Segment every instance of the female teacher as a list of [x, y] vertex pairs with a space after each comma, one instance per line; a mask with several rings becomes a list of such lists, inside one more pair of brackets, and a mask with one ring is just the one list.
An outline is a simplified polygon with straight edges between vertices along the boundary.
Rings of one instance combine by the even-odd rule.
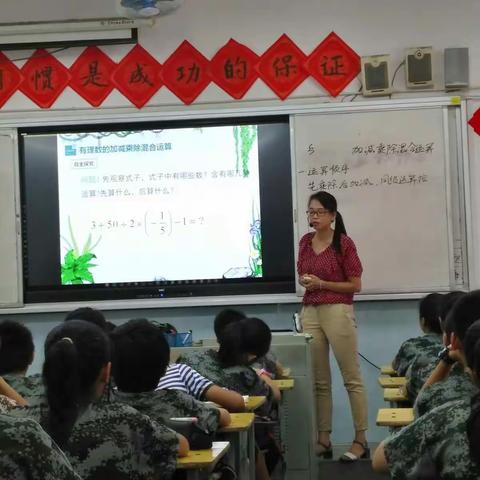
[[322, 191], [310, 196], [307, 213], [309, 225], [315, 230], [303, 236], [300, 242], [297, 268], [300, 283], [306, 290], [303, 299], [302, 320], [304, 332], [313, 335], [312, 349], [317, 409], [317, 455], [327, 458], [332, 458], [332, 449], [330, 438], [332, 427], [332, 406], [331, 377], [329, 361], [329, 350], [330, 344], [340, 369], [349, 396], [355, 431], [355, 437], [349, 450], [340, 457], [341, 461], [349, 462], [368, 457], [369, 453], [365, 435], [367, 428], [367, 403], [357, 355], [357, 330], [353, 310], [353, 295], [361, 290], [361, 281], [362, 267], [354, 242], [347, 236], [343, 220], [337, 209], [336, 199], [329, 193]]

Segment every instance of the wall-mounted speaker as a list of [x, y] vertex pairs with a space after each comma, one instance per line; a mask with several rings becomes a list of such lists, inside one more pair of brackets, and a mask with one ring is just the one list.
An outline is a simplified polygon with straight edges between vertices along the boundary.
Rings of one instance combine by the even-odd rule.
[[444, 51], [445, 82], [445, 89], [454, 89], [465, 88], [469, 86], [469, 48], [446, 48]]
[[432, 56], [432, 47], [416, 47], [408, 49], [407, 48], [405, 62], [406, 84], [407, 88], [426, 88], [433, 87]]
[[374, 56], [361, 57], [362, 81], [363, 88], [361, 93], [365, 96], [372, 96], [387, 95], [391, 93], [390, 82], [390, 70], [389, 65], [390, 55], [374, 55]]

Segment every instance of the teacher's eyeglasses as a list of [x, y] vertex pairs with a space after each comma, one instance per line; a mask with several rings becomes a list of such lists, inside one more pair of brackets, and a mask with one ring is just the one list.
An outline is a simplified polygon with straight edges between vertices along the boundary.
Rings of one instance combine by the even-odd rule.
[[320, 217], [325, 215], [329, 213], [329, 211], [325, 209], [321, 209], [315, 210], [311, 209], [313, 210], [307, 210], [306, 212], [307, 216], [312, 217], [316, 217], [314, 216]]

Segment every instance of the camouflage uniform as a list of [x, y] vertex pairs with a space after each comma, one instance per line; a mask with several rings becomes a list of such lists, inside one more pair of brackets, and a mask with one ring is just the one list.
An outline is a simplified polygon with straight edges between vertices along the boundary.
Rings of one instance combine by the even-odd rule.
[[257, 369], [263, 369], [267, 371], [273, 379], [278, 378], [277, 363], [277, 359], [275, 355], [270, 351], [264, 356], [258, 359], [251, 365], [252, 368]]
[[14, 401], [8, 397], [3, 395], [0, 395], [0, 414], [4, 413], [8, 413], [11, 409], [16, 407], [17, 405], [15, 401]]
[[30, 419], [21, 419], [6, 415], [0, 414], [0, 479], [5, 480], [82, 480], [75, 472], [64, 454], [36, 422]]
[[[90, 405], [79, 417], [64, 450], [72, 465], [84, 480], [137, 480], [170, 479], [175, 470], [178, 450], [178, 439], [176, 433], [126, 405], [118, 404], [95, 403]], [[34, 407], [17, 408], [12, 411], [13, 415], [27, 417], [45, 421], [49, 410], [43, 406]]]
[[215, 432], [219, 427], [220, 413], [218, 408], [212, 408], [197, 400], [185, 393], [177, 390], [161, 390], [149, 392], [137, 393], [127, 393], [116, 390], [113, 396], [113, 400], [129, 405], [142, 413], [163, 424], [167, 424], [169, 419], [175, 417], [198, 417], [198, 427], [209, 432]]
[[437, 407], [454, 400], [469, 399], [479, 392], [478, 388], [474, 384], [469, 374], [465, 372], [463, 367], [460, 363], [456, 363], [447, 378], [421, 390], [416, 399], [414, 406], [416, 418], [423, 415]]
[[406, 390], [409, 400], [414, 403], [418, 394], [438, 363], [438, 354], [441, 350], [443, 348], [441, 344], [433, 345], [423, 353], [415, 357], [415, 358], [408, 368], [405, 376], [407, 380], [406, 386]]
[[255, 412], [261, 415], [267, 416], [271, 414], [275, 403], [272, 391], [268, 385], [260, 379], [256, 372], [251, 368], [247, 366], [238, 366], [223, 368], [218, 358], [218, 354], [214, 349], [196, 351], [181, 355], [177, 360], [177, 363], [183, 363], [190, 366], [217, 385], [236, 391], [242, 395], [259, 396], [266, 396], [266, 403]]
[[29, 376], [25, 376], [13, 374], [2, 375], [2, 376], [6, 382], [24, 398], [28, 401], [29, 405], [35, 405], [46, 402], [45, 391], [41, 374], [37, 374]]
[[390, 437], [385, 442], [385, 455], [390, 471], [391, 478], [395, 480], [406, 479], [418, 466], [420, 461], [430, 455], [438, 474], [438, 478], [445, 480], [479, 480], [479, 469], [471, 460], [469, 454], [469, 444], [466, 431], [466, 423], [471, 411], [470, 400], [456, 400], [443, 405], [429, 412]]
[[417, 356], [429, 351], [432, 347], [436, 349], [440, 350], [442, 345], [442, 338], [440, 334], [430, 333], [422, 336], [411, 338], [405, 341], [401, 346], [392, 363], [392, 368], [396, 371], [398, 376], [404, 376], [406, 373], [409, 366]]

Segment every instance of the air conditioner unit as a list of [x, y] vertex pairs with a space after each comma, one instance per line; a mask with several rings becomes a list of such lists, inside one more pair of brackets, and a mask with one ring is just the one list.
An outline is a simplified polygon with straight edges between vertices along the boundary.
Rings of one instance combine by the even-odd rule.
[[167, 15], [173, 12], [181, 6], [184, 2], [184, 0], [116, 0], [117, 4], [117, 12], [120, 16], [130, 18], [148, 18], [150, 17]]
[[102, 18], [100, 19], [76, 20], [68, 20], [48, 22], [28, 22], [0, 24], [0, 50], [13, 50], [58, 47], [70, 47], [77, 46], [136, 43], [138, 36], [137, 28], [145, 26], [151, 26], [155, 23], [153, 19]]

